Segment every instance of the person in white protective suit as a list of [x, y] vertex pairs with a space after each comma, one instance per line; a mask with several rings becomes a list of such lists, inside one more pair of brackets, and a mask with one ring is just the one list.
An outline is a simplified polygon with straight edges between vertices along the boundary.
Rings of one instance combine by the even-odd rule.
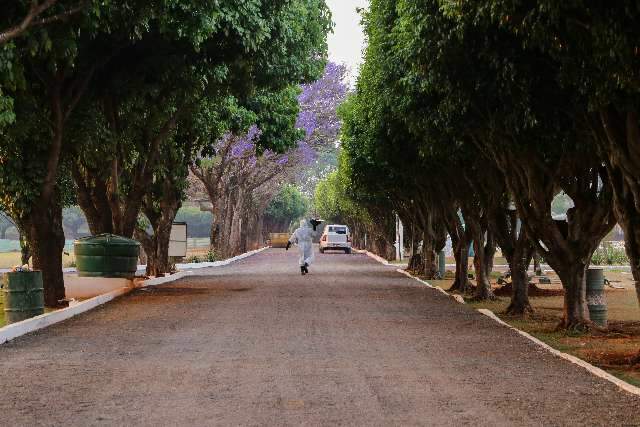
[[304, 275], [309, 273], [308, 268], [314, 258], [313, 238], [317, 224], [313, 224], [313, 229], [311, 223], [303, 219], [300, 222], [300, 227], [295, 230], [289, 239], [286, 249], [287, 251], [293, 243], [297, 243], [298, 245], [300, 255], [299, 262], [301, 274]]

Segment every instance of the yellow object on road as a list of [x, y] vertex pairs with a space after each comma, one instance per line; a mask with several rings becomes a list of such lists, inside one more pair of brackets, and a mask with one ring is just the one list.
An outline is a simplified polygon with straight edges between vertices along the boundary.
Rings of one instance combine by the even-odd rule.
[[290, 236], [289, 233], [270, 233], [269, 236], [272, 248], [285, 248], [287, 245], [288, 240]]

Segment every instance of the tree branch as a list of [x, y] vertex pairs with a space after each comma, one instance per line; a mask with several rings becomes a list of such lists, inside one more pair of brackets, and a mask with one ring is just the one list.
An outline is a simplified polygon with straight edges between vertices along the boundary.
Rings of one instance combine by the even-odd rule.
[[41, 26], [65, 20], [74, 15], [82, 11], [85, 7], [87, 3], [83, 2], [72, 8], [57, 14], [52, 15], [47, 17], [39, 18], [40, 15], [52, 7], [57, 4], [58, 0], [46, 0], [39, 5], [37, 0], [32, 0], [31, 5], [26, 15], [19, 24], [0, 32], [0, 46], [24, 34], [30, 27], [37, 26]]

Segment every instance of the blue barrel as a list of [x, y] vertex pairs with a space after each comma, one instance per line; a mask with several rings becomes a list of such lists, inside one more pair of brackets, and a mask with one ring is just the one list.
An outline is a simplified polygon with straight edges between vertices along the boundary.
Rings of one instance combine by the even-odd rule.
[[608, 315], [604, 284], [604, 273], [602, 268], [591, 267], [587, 270], [586, 279], [586, 292], [587, 302], [590, 318], [592, 322], [601, 327], [606, 328]]

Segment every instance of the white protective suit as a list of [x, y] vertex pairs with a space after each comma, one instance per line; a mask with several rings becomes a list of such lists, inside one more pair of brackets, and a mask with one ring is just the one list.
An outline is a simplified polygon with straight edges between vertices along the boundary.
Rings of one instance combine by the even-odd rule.
[[314, 232], [310, 224], [305, 220], [300, 220], [300, 227], [296, 229], [289, 239], [289, 242], [298, 244], [300, 255], [299, 264], [302, 268], [305, 264], [311, 265], [314, 258], [313, 241], [312, 242]]

